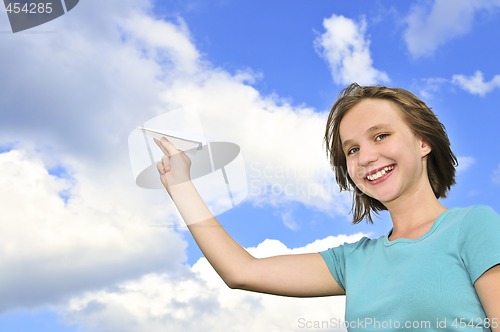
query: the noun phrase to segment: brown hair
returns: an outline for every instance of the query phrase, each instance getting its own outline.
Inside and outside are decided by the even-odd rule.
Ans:
[[[455,182],[455,171],[458,164],[457,159],[451,149],[450,142],[443,125],[429,107],[421,100],[409,91],[399,88],[390,88],[382,86],[363,86],[353,83],[341,91],[339,97],[333,106],[328,117],[324,139],[326,151],[328,157],[341,191],[348,190],[353,190],[353,201],[352,205],[353,223],[358,223],[366,217],[367,222],[373,223],[371,212],[377,213],[379,211],[386,210],[385,206],[379,201],[363,193],[354,183],[347,172],[346,158],[343,151],[340,136],[340,123],[346,113],[361,101],[365,99],[383,99],[393,102],[402,112],[403,118],[414,134],[427,142],[433,150],[427,155],[427,170],[429,181],[436,198],[445,198],[447,192]]]

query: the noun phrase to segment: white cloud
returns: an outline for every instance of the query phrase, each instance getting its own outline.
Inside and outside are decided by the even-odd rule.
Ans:
[[[185,260],[185,244],[178,235],[167,229],[162,231],[148,226],[152,223],[166,220],[168,210],[163,209],[163,213],[153,213],[151,207],[159,205],[157,199],[149,202],[135,199],[139,193],[132,187],[112,181],[94,182],[88,176],[77,173],[74,188],[69,181],[49,175],[41,161],[35,156],[22,151],[12,150],[0,155],[0,199],[2,203],[0,225],[0,259],[3,271],[0,280],[0,311],[17,307],[31,307],[64,299],[72,294],[139,276],[147,272],[171,269],[177,264]],[[70,190],[72,194],[66,204],[58,194],[63,190]],[[124,172],[117,171],[122,177]]]
[[[482,71],[476,71],[473,76],[457,75],[452,75],[452,83],[459,86],[459,87],[472,94],[483,96],[495,89],[500,88],[500,75],[495,75],[488,83],[484,79]]]
[[[252,247],[247,249],[253,256],[259,258],[287,254],[297,254],[317,252],[341,245],[341,244],[354,242],[360,239],[364,236],[370,236],[370,234],[357,233],[352,235],[345,235],[341,234],[336,236],[329,236],[323,239],[319,239],[303,247],[295,248],[288,248],[278,240],[272,240],[268,239],[259,244],[257,247]]]
[[[163,331],[167,329],[173,331],[197,331],[201,328],[206,331],[300,331],[299,320],[316,321],[329,321],[333,319],[343,320],[345,311],[345,297],[309,298],[291,298],[259,294],[229,289],[218,276],[205,258],[201,258],[191,269],[182,275],[150,274],[136,280],[123,283],[113,289],[108,289],[96,292],[90,292],[83,296],[72,300],[66,315],[68,321],[78,324],[85,331]],[[364,235],[362,233],[348,236],[329,237],[315,242],[301,248],[290,249],[278,240],[266,240],[254,248],[248,248],[249,252],[258,257],[283,254],[295,254],[307,252],[317,252],[343,243],[356,241]]]
[[[408,49],[413,57],[429,56],[433,54],[437,48],[451,40],[466,34],[471,30],[477,10],[488,10],[500,6],[500,0],[478,0],[474,1],[462,0],[436,0],[434,1],[420,1],[412,7],[409,14],[406,18],[407,29],[404,34],[404,39]]]
[[[316,38],[315,43],[316,49],[328,63],[330,68],[332,77],[335,83],[340,84],[349,84],[355,82],[364,85],[384,83],[389,81],[389,77],[385,72],[378,70],[373,67],[373,61],[370,52],[370,42],[366,35],[366,22],[363,18],[359,23],[343,16],[333,15],[322,22],[326,32]]]
[[[300,225],[295,220],[293,216],[293,212],[290,210],[286,210],[284,211],[280,211],[279,214],[282,220],[284,225],[289,229],[293,231],[297,231],[300,229]]]
[[[191,42],[188,27],[182,19],[178,19],[178,24],[176,25],[159,20],[155,20],[147,16],[136,14],[124,23],[127,38],[134,42],[135,46],[147,54],[148,57],[156,60],[157,63],[167,59],[167,63],[162,63],[163,70],[168,69],[174,70],[178,73],[194,73],[198,68],[198,63],[200,56],[194,44]]]
[[[452,75],[451,79],[449,79],[438,77],[422,79],[422,83],[419,87],[419,93],[423,98],[428,99],[432,98],[441,90],[443,86],[451,84],[457,86],[471,94],[477,95],[482,97],[496,89],[500,88],[500,75],[494,75],[490,81],[485,81],[483,73],[480,71],[476,71],[473,75],[469,76],[458,74]]]
[[[198,59],[196,48],[190,43],[189,34],[183,23],[175,24],[154,19],[146,14],[150,1],[125,1],[100,3],[88,0],[69,14],[39,28],[49,33],[29,32],[15,35],[5,34],[0,44],[3,88],[0,92],[2,119],[0,123],[0,144],[12,146],[14,150],[0,155],[2,172],[0,194],[2,201],[0,227],[0,259],[6,271],[0,281],[0,311],[21,307],[32,307],[60,301],[85,290],[106,286],[147,273],[168,270],[175,271],[185,259],[185,242],[170,228],[151,227],[152,224],[171,224],[178,218],[163,191],[152,192],[135,187],[130,169],[126,144],[128,132],[145,120],[169,108],[161,94],[168,82],[196,68]],[[69,181],[49,175],[46,169],[62,165],[74,177]],[[66,204],[60,196],[62,190],[70,195]],[[37,50],[27,54],[26,49]]]
[[[416,84],[418,84],[418,88],[419,94],[423,99],[429,99],[434,98],[434,97],[442,88],[442,86],[449,83],[449,79],[438,77],[429,77],[431,78],[426,78],[419,80],[421,81]]]
[[[99,3],[94,0],[82,3],[69,14],[42,26],[30,32],[14,35],[4,34],[0,45],[3,88],[0,92],[2,103],[2,120],[0,124],[0,141],[27,143],[33,141],[55,148],[57,152],[72,155],[78,153],[79,158],[109,160],[128,159],[125,146],[128,133],[140,123],[170,109],[169,101],[162,98],[162,94],[172,82],[186,79],[201,67],[200,56],[183,21],[169,22],[154,18],[150,14],[151,1],[147,0]],[[26,48],[37,50],[29,54],[25,52]]]
[[[313,109],[301,106],[295,106],[275,96],[261,96],[255,88],[247,84],[248,76],[240,73],[234,76],[219,70],[202,70],[188,82],[175,82],[163,96],[171,104],[198,111],[206,134],[220,141],[228,141],[236,143],[241,147],[249,182],[249,199],[257,204],[281,205],[291,201],[300,203],[330,213],[348,214],[350,206],[350,199],[346,193],[340,194],[323,149],[323,136],[327,113],[316,113]]]
[[[464,156],[459,156],[457,157],[458,161],[457,173],[461,173],[464,172],[474,165],[476,163],[476,159],[474,157]]]

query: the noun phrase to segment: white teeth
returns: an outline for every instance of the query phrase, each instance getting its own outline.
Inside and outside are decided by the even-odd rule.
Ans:
[[[368,180],[373,181],[378,179],[394,168],[395,167],[391,165],[384,168],[376,173],[367,176],[367,178]]]

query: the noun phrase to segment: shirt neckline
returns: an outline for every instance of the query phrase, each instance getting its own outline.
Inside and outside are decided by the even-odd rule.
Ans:
[[[389,232],[384,236],[384,244],[387,246],[391,246],[400,243],[416,243],[421,241],[430,236],[439,226],[442,221],[454,208],[450,208],[443,212],[437,217],[432,226],[427,232],[420,237],[416,239],[401,238],[394,240],[389,240],[389,237],[393,230],[393,228],[391,228]]]

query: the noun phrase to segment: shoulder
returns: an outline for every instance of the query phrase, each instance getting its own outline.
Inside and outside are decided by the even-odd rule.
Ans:
[[[477,218],[482,219],[487,218],[487,219],[491,218],[495,219],[496,218],[500,218],[500,216],[494,209],[489,206],[485,205],[475,205],[467,207],[459,208],[454,208],[454,213],[459,214],[463,218]]]
[[[483,246],[487,244],[496,243],[500,243],[500,216],[495,210],[488,206],[482,205],[477,205],[464,208],[457,208],[452,211],[449,218],[452,219],[452,222],[458,225],[458,238],[460,245],[464,245],[468,243],[475,243],[479,246]]]
[[[466,228],[469,227],[487,227],[496,226],[500,227],[500,216],[495,210],[488,206],[484,205],[476,205],[463,208],[457,208],[453,209],[453,213],[451,215],[452,219],[460,222],[461,226]]]
[[[472,241],[480,241],[493,238],[497,240],[500,235],[500,216],[491,207],[483,205],[474,205],[474,206],[450,208],[440,216],[433,227],[434,231],[433,236],[440,241],[446,241],[449,243],[454,243],[460,246],[465,242]]]
[[[464,228],[462,227],[479,227],[486,226],[490,224],[500,224],[500,216],[495,210],[488,206],[484,205],[473,205],[475,206],[463,207],[458,207],[452,208],[445,212],[444,221],[448,226]]]
[[[361,248],[361,250],[365,250],[369,248],[374,246],[380,239],[371,239],[365,236],[360,239],[354,242],[350,243],[346,242],[339,246],[328,249],[323,253],[333,253],[345,257],[349,256],[352,252],[359,252]]]
[[[459,209],[454,213],[460,216],[460,228],[457,246],[461,258],[471,277],[474,282],[489,268],[500,263],[500,215],[490,207],[486,206],[471,206],[471,207]]]

